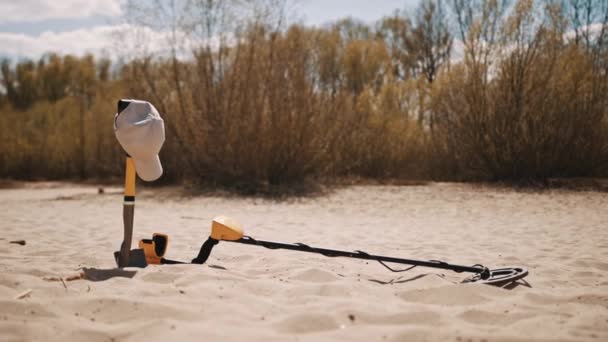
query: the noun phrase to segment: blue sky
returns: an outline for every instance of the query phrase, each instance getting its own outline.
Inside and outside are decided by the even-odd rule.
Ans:
[[[111,56],[112,44],[116,39],[116,33],[126,25],[122,19],[124,0],[0,0],[0,56],[36,58],[48,51],[81,55],[88,52]],[[346,17],[353,17],[371,23],[386,15],[393,13],[395,9],[413,10],[420,0],[295,0],[292,7],[295,17],[299,18],[309,25],[319,25]]]

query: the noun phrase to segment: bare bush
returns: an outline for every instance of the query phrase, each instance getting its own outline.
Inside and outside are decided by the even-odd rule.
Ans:
[[[151,101],[165,117],[167,140],[161,152],[166,182],[186,181],[259,192],[336,177],[401,178],[430,178],[448,180],[544,181],[552,177],[608,175],[608,128],[606,108],[608,103],[608,7],[598,0],[522,0],[424,1],[413,18],[399,11],[372,27],[351,18],[318,29],[289,23],[289,2],[281,0],[212,0],[132,1],[126,2],[132,30],[134,39],[154,31],[161,41],[139,40],[129,49],[117,44],[125,54],[120,64],[88,57],[48,55],[37,61],[1,62],[0,72],[0,176],[15,178],[108,178],[122,175],[122,152],[113,137],[111,121],[118,98],[139,98]],[[463,48],[460,60],[454,58],[445,4],[450,6],[458,46]],[[162,49],[146,46],[160,43]]]

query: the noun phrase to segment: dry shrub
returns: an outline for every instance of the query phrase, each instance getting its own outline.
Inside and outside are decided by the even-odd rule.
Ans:
[[[339,158],[335,166],[335,172],[340,175],[355,176],[370,178],[417,178],[424,177],[425,163],[422,156],[424,149],[424,133],[408,113],[413,109],[412,99],[403,84],[390,84],[383,85],[378,94],[374,93],[372,89],[367,89],[357,98],[354,107],[346,107],[345,114],[341,119],[344,130],[338,148]]]
[[[479,78],[472,67],[465,64],[454,67],[450,73],[444,75],[433,97],[435,114],[439,119],[434,138],[438,159],[446,158],[442,168],[465,179],[479,179],[521,181],[543,181],[550,177],[593,176],[605,168],[608,157],[608,142],[605,101],[606,78],[597,76],[590,55],[574,46],[553,51],[547,47],[542,51],[514,51],[499,63],[496,73],[487,84]]]
[[[132,89],[133,94],[158,103],[169,127],[167,139],[168,145],[164,151],[169,171],[179,172],[181,176],[197,181],[232,186],[262,187],[303,181],[308,177],[316,175],[327,168],[329,151],[336,121],[330,117],[334,105],[329,97],[316,91],[310,70],[313,57],[307,30],[294,26],[284,33],[271,31],[260,26],[252,28],[243,35],[237,45],[215,52],[205,50],[197,51],[194,63],[179,63],[179,81],[184,87],[179,95],[175,90],[175,73],[162,74],[169,62],[140,61],[131,65],[134,79],[142,77],[147,80],[142,87]]]
[[[35,62],[0,63],[4,93],[0,94],[0,176],[15,178],[110,178],[122,175],[123,154],[112,133],[112,120],[118,98],[138,98],[153,102],[166,121],[166,142],[160,154],[165,172],[161,183],[184,181],[256,192],[288,188],[311,180],[345,177],[420,179],[542,181],[552,177],[608,175],[608,127],[606,111],[608,99],[608,36],[594,39],[587,24],[575,28],[575,40],[567,39],[567,20],[556,2],[549,2],[541,16],[539,2],[520,0],[510,7],[508,0],[451,1],[464,53],[459,63],[451,61],[452,39],[447,29],[442,1],[425,1],[415,21],[398,14],[382,20],[376,30],[349,18],[323,28],[307,28],[299,25],[283,26],[282,0],[273,0],[250,18],[234,21],[240,2],[208,1],[181,2],[170,12],[160,3],[142,2],[134,13],[150,13],[139,26],[171,23],[172,38],[167,41],[169,53],[136,57],[117,68],[110,68],[109,61],[52,55]],[[196,37],[218,38],[218,46],[201,42],[189,51],[178,38]],[[593,10],[595,21],[608,7]],[[607,21],[600,26],[608,31]]]
[[[407,88],[396,84],[383,84],[382,73],[387,54],[381,41],[349,43],[346,49],[332,47],[329,52],[315,44],[333,36],[294,25],[284,32],[271,30],[261,25],[253,25],[239,37],[238,44],[215,51],[203,48],[195,53],[195,61],[191,63],[146,59],[135,61],[125,68],[126,82],[133,96],[149,99],[158,105],[167,122],[167,144],[161,156],[169,174],[179,173],[179,178],[249,190],[304,182],[312,178],[352,175],[368,177],[402,177],[420,174],[420,162],[413,168],[409,167],[421,147],[422,131],[409,119],[413,104]],[[337,68],[343,61],[349,67]]]
[[[107,179],[121,175],[122,164],[117,162],[123,155],[113,136],[112,123],[114,108],[113,99],[107,98],[100,99],[89,109],[84,112],[80,112],[78,100],[72,97],[66,97],[54,103],[40,102],[36,104],[26,112],[16,111],[5,107],[0,118],[0,134],[2,141],[0,149],[1,161],[0,174],[6,177],[17,179],[70,179],[81,178],[82,172],[79,157],[85,153],[84,172],[86,178]],[[80,143],[80,125],[81,115],[84,115],[85,135],[84,145]]]
[[[330,117],[332,106],[327,97],[316,92],[309,71],[312,59],[307,32],[298,27],[293,27],[284,34],[259,30],[250,33],[246,41],[234,48],[235,60],[218,84],[224,94],[219,100],[220,113],[204,113],[203,125],[209,128],[206,132],[207,147],[199,156],[199,162],[206,173],[200,177],[223,184],[235,182],[256,183],[276,185],[301,181],[322,171],[327,162],[326,153],[330,146],[332,132],[336,123]]]

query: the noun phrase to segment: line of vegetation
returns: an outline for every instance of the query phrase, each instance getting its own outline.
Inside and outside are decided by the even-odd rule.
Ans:
[[[349,18],[320,28],[286,23],[286,2],[274,0],[243,15],[242,2],[192,0],[160,5],[155,2],[128,3],[127,14],[138,26],[155,30],[162,24],[168,49],[161,53],[141,53],[119,64],[103,59],[48,54],[37,61],[2,62],[0,84],[0,177],[20,179],[108,179],[122,176],[123,154],[112,133],[112,120],[118,98],[137,98],[151,101],[165,118],[167,139],[161,154],[166,182],[186,181],[215,186],[236,187],[253,191],[336,178],[467,180],[542,182],[554,177],[608,176],[608,0],[479,0],[423,1],[412,17],[399,11],[370,26]]]

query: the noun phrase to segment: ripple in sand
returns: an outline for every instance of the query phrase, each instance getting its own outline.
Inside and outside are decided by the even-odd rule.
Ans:
[[[1,312],[6,316],[19,317],[17,318],[32,317],[55,317],[56,314],[48,310],[43,306],[37,303],[12,301],[2,300],[0,303]]]
[[[340,279],[336,274],[332,273],[316,268],[312,268],[298,273],[295,276],[291,277],[291,279],[303,281],[314,282],[330,282]]]
[[[374,324],[399,325],[409,324],[414,325],[436,325],[440,318],[440,314],[433,311],[414,311],[404,312],[386,315],[374,315],[362,312],[355,315],[358,322],[362,322]]]
[[[449,305],[466,305],[479,304],[488,301],[486,297],[480,294],[483,290],[482,286],[470,285],[472,286],[454,285],[453,285],[434,288],[410,290],[398,293],[397,296],[402,299],[408,302],[412,302],[428,304]]]
[[[592,264],[592,267],[596,267],[595,268],[600,270],[601,271],[608,271],[608,263],[602,262],[599,262]]]
[[[315,296],[338,297],[351,297],[350,293],[352,292],[352,287],[333,284],[315,284],[313,285],[309,285],[295,286],[287,290],[287,296],[290,297],[302,296],[311,295]]]
[[[109,324],[114,324],[133,321],[145,315],[146,319],[160,319],[168,317],[185,319],[192,317],[192,313],[182,307],[178,307],[150,302],[116,298],[103,298],[99,299],[75,300],[61,308],[71,314],[76,314],[80,317],[89,319],[93,319],[97,322]]]
[[[466,321],[472,323],[488,325],[510,325],[519,321],[524,319],[536,316],[532,313],[513,313],[509,312],[497,313],[492,312],[483,310],[474,310],[468,310],[461,314],[459,316]]]
[[[110,333],[97,330],[87,329],[79,329],[74,331],[68,331],[64,334],[60,334],[61,340],[66,341],[79,341],[96,342],[94,341],[104,342],[111,341],[115,340]]]
[[[590,305],[598,305],[608,309],[608,296],[599,295],[593,294],[582,294],[578,296],[555,296],[543,294],[537,294],[531,293],[526,295],[527,299],[534,303],[546,305],[564,304],[568,303]]]
[[[142,275],[140,279],[147,282],[150,282],[162,284],[168,284],[180,277],[176,274],[172,274],[167,272],[153,271],[155,270],[152,271]]]
[[[10,298],[15,296],[16,294],[15,290],[17,289],[13,287],[9,287],[2,285],[0,282],[0,298]]]
[[[340,324],[331,316],[323,314],[316,314],[309,313],[303,314],[293,315],[282,321],[276,325],[278,331],[289,333],[310,333],[333,330],[340,328]]]

